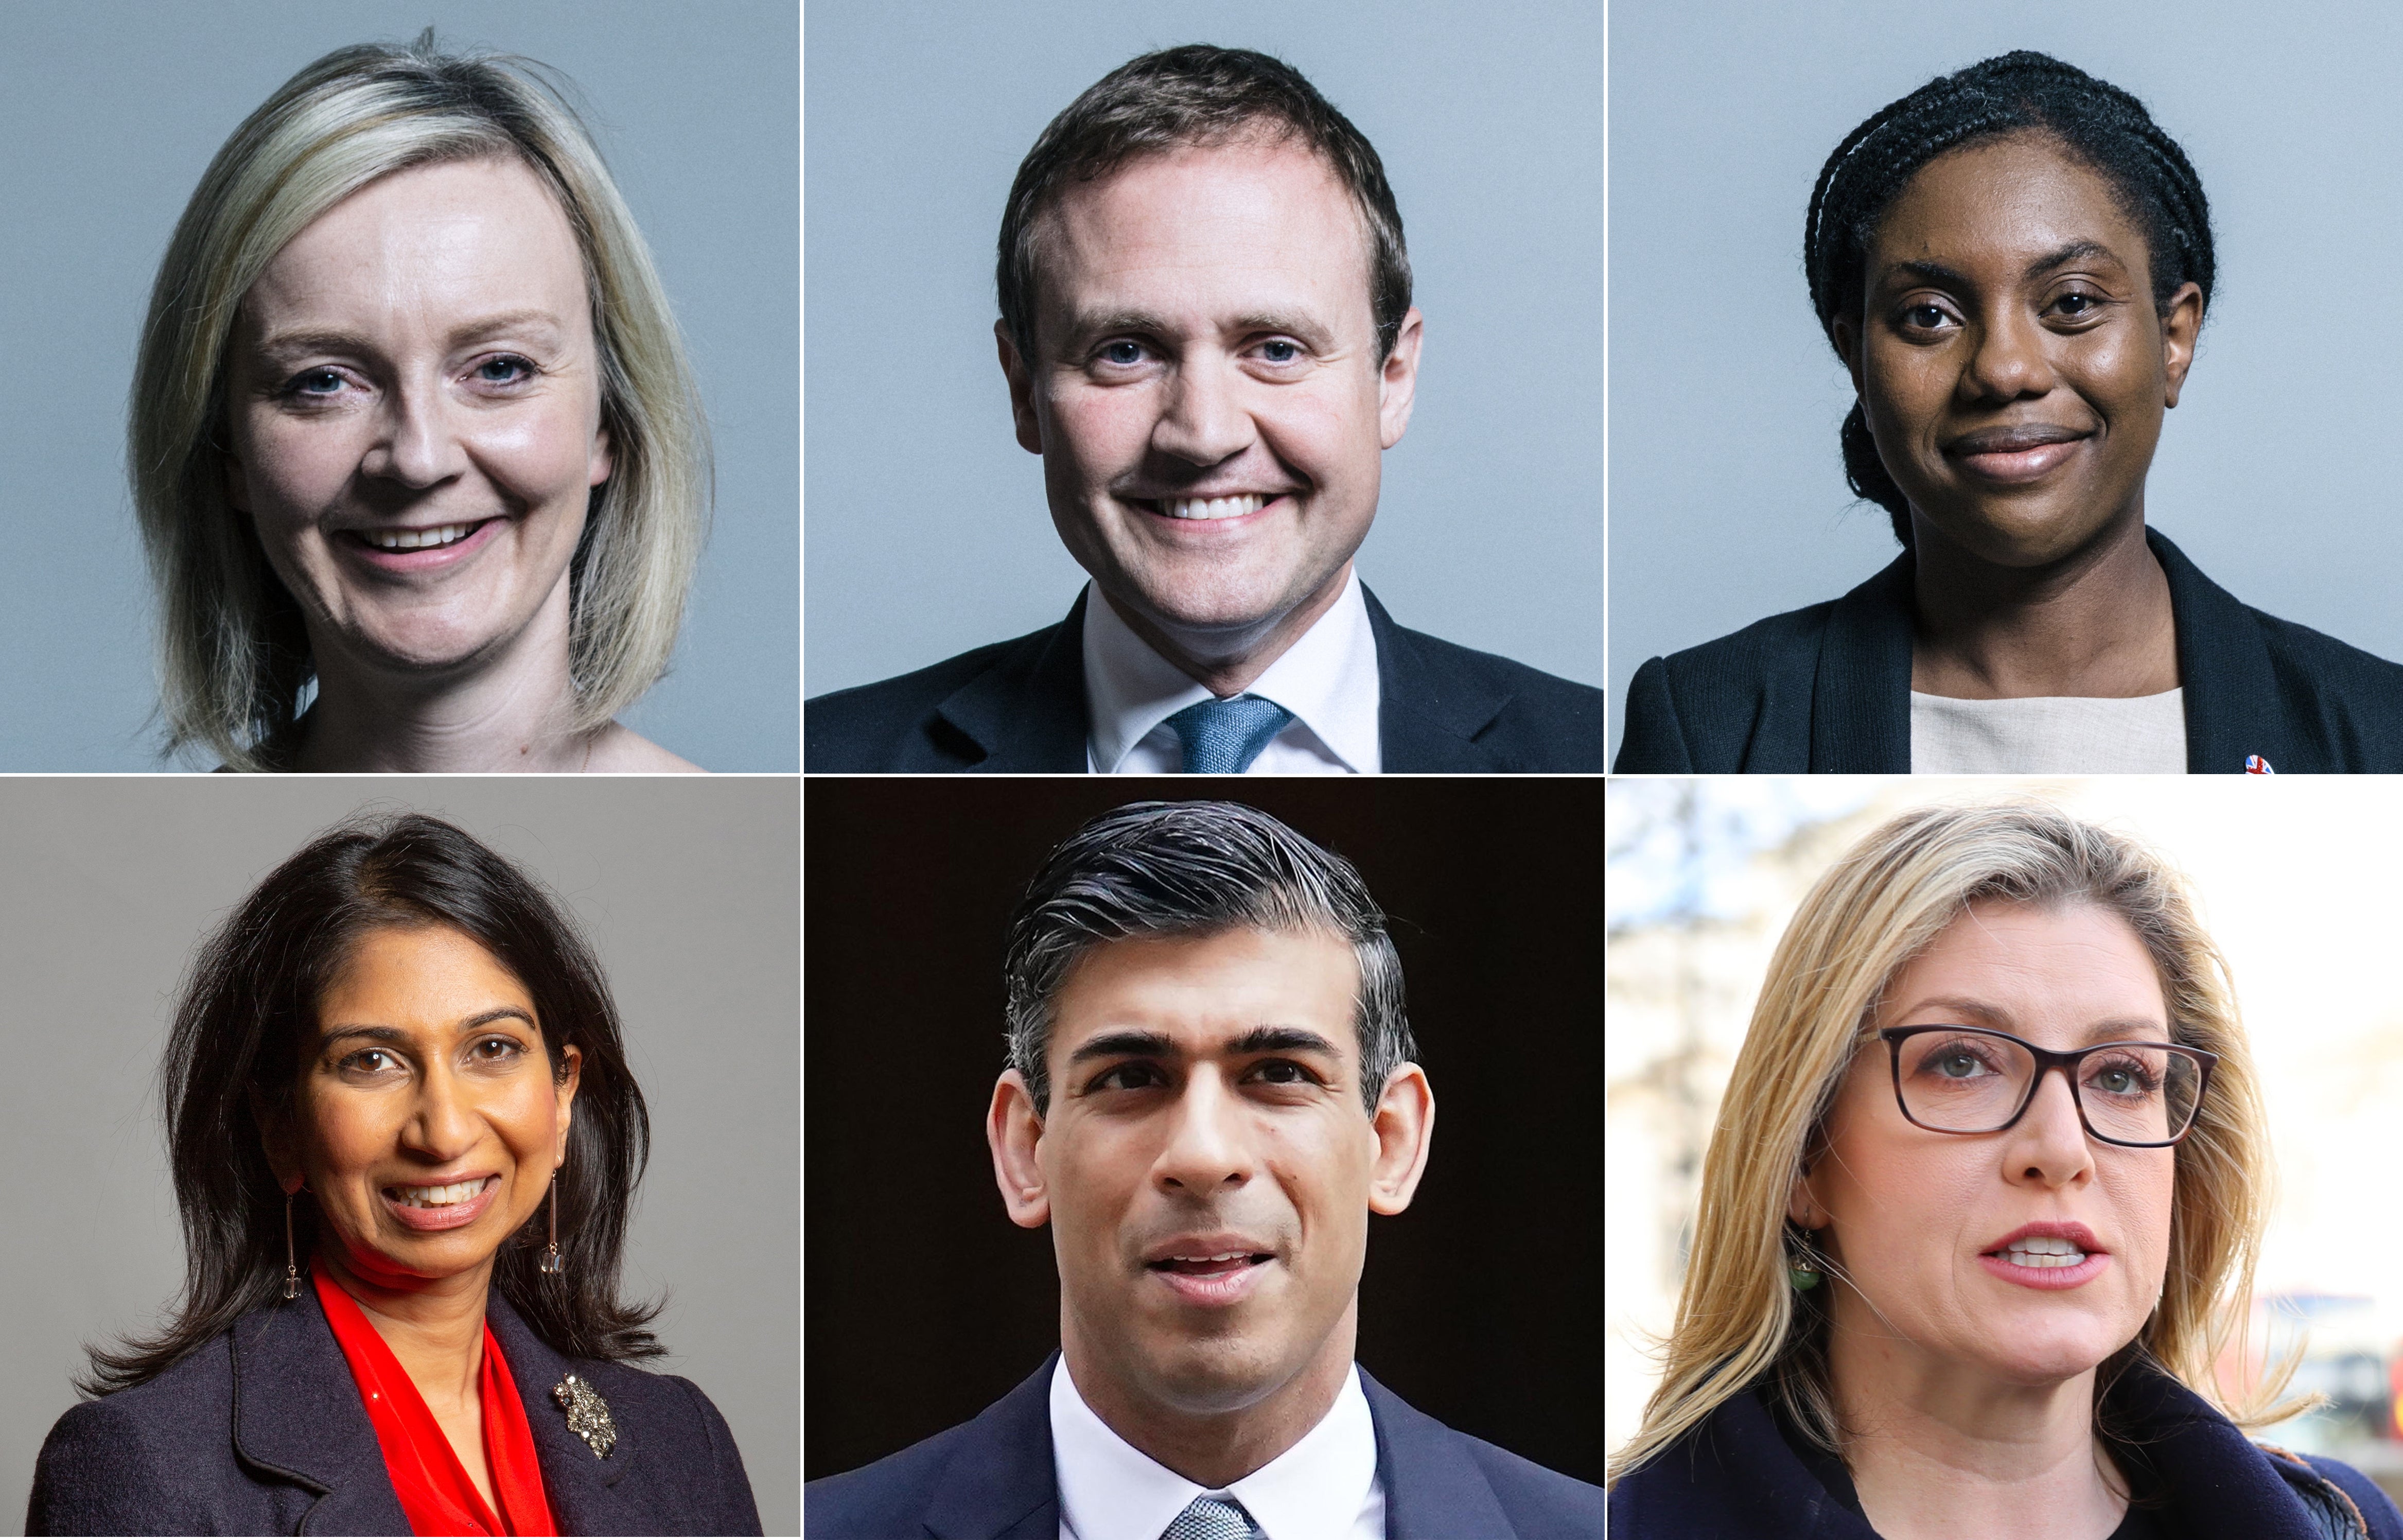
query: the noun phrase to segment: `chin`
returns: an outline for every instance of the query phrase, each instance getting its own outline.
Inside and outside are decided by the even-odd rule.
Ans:
[[[1182,1340],[1149,1354],[1153,1393],[1165,1403],[1193,1417],[1224,1415],[1247,1408],[1273,1392],[1289,1379],[1296,1368],[1264,1343],[1247,1336],[1228,1335],[1210,1339]]]

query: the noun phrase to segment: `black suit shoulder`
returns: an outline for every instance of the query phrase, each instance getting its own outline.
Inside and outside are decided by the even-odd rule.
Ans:
[[[983,750],[944,720],[937,708],[959,691],[995,670],[1030,670],[1063,628],[1055,624],[1010,640],[981,646],[908,673],[816,697],[804,702],[804,769],[813,772],[851,773],[961,769],[981,757]]]
[[[221,1334],[147,1381],[76,1406],[58,1418],[37,1456],[26,1522],[26,1534],[240,1533],[257,1520],[254,1505],[264,1499],[289,1530],[314,1501],[314,1495],[271,1480],[245,1484],[241,1501],[229,1502],[225,1479],[234,1383],[229,1340]],[[276,1502],[277,1491],[290,1493],[289,1501]]]
[[[1618,773],[1727,773],[1742,770],[1805,770],[1808,765],[1769,766],[1744,763],[1765,737],[1764,730],[1799,711],[1806,721],[1822,643],[1839,601],[1830,600],[1766,617],[1731,633],[1643,663],[1629,685],[1620,746],[1612,769]]]
[[[1451,643],[1424,632],[1391,624],[1381,609],[1373,613],[1390,627],[1381,638],[1381,669],[1398,688],[1390,690],[1380,711],[1435,718],[1454,703],[1499,698],[1499,709],[1471,732],[1470,741],[1493,759],[1492,770],[1521,773],[1602,772],[1605,769],[1606,696],[1602,689],[1554,675],[1507,658]],[[1396,761],[1385,768],[1401,771],[1438,767],[1410,763],[1413,743],[1389,722],[1382,734]],[[1412,654],[1388,668],[1382,654],[1397,651]]]
[[[974,1420],[945,1430],[864,1467],[810,1481],[803,1488],[804,1533],[813,1537],[895,1536],[907,1540],[919,1534],[929,1496],[958,1452],[973,1439]]]

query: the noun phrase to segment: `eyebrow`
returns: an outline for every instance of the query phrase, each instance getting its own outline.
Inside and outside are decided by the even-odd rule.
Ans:
[[[1170,1059],[1183,1057],[1176,1042],[1167,1034],[1136,1029],[1102,1034],[1081,1045],[1069,1055],[1069,1066],[1102,1059],[1133,1057]],[[1340,1049],[1324,1034],[1305,1029],[1280,1025],[1261,1025],[1224,1043],[1221,1050],[1236,1056],[1282,1052],[1309,1052],[1340,1058]]]
[[[374,341],[363,334],[338,329],[300,329],[274,333],[261,339],[254,350],[262,356],[279,358],[318,353],[365,353],[376,351]],[[558,315],[542,309],[520,309],[484,316],[454,327],[446,338],[447,346],[456,348],[520,328],[549,331],[552,341],[566,329]]]
[[[2022,271],[2022,281],[2033,281],[2059,268],[2082,259],[2100,257],[2118,262],[2119,257],[2106,245],[2091,240],[2077,240],[2031,261]],[[1907,274],[1941,286],[1964,288],[1975,286],[1971,278],[1944,263],[1923,259],[1898,261],[1889,266],[1888,274]]]
[[[1900,1025],[1979,1025],[2017,1033],[2014,1018],[2006,1008],[1968,997],[1942,996],[1923,999],[1902,1014],[1906,1018],[1932,1008],[1952,1012],[1968,1019],[1954,1022],[1901,1022]],[[2084,1037],[2088,1044],[2132,1040],[2155,1041],[2171,1030],[2164,1022],[2138,1018],[2118,1017],[2089,1022]]]
[[[1072,317],[1064,333],[1073,345],[1081,346],[1094,338],[1123,333],[1157,336],[1170,335],[1175,330],[1163,316],[1145,311],[1119,311]],[[1230,320],[1228,329],[1243,334],[1276,332],[1290,334],[1323,349],[1332,338],[1325,325],[1298,312],[1258,311],[1241,313]]]
[[[390,1025],[340,1025],[325,1030],[320,1040],[321,1047],[350,1037],[362,1037],[380,1042],[406,1043],[412,1035]],[[529,1012],[515,1006],[503,1006],[472,1016],[456,1024],[453,1031],[464,1034],[506,1019],[513,1019],[538,1032],[539,1028]]]

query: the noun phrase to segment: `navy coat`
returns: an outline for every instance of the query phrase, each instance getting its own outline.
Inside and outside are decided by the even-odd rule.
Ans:
[[[1909,773],[1913,561],[1908,552],[1844,597],[1765,619],[1726,637],[1642,664],[1628,688],[1624,729],[1613,770],[1624,773]],[[2190,773],[2242,773],[2249,755],[2262,756],[2278,772],[2392,773],[2403,770],[2403,667],[2243,604],[2200,572],[2164,535],[2148,528],[2146,536],[2170,584]]]
[[[1085,772],[1088,765],[1088,730],[1082,645],[1085,597],[1081,593],[1063,622],[885,681],[824,695],[804,703],[804,770],[813,772]],[[1604,696],[1601,690],[1396,626],[1375,596],[1363,589],[1378,659],[1381,697],[1379,734],[1383,770],[1405,772],[1600,772],[1604,763]]]
[[[811,1482],[803,1490],[803,1529],[807,1540],[1058,1540],[1060,1519],[1048,1403],[1056,1354],[1037,1372],[976,1418],[860,1470]],[[1599,1540],[1603,1522],[1603,1491],[1447,1427],[1410,1408],[1363,1371],[1359,1375],[1375,1427],[1379,1473],[1386,1493],[1386,1540]]]
[[[75,1407],[58,1421],[38,1455],[26,1534],[410,1534],[354,1380],[313,1288],[257,1310],[148,1382]],[[562,1534],[759,1534],[760,1522],[738,1450],[721,1415],[690,1381],[608,1363],[567,1359],[551,1350],[495,1292],[487,1315],[526,1408],[549,1503]],[[573,1371],[605,1399],[618,1436],[604,1461],[571,1431],[550,1390]]]
[[[2336,1461],[2273,1454],[2249,1441],[2232,1423],[2176,1380],[2139,1366],[2124,1375],[2109,1394],[2117,1422],[2143,1450],[2170,1505],[2159,1519],[2163,1529],[2187,1540],[2309,1540],[2350,1533],[2357,1519],[2374,1540],[2403,1540],[2403,1515],[2369,1478]],[[1616,1484],[1607,1500],[1612,1540],[1877,1540],[1838,1464],[1821,1455],[1808,1462],[1787,1440],[1767,1406],[1750,1390],[1723,1404],[1692,1433]],[[1835,1491],[1818,1470],[1832,1465]]]

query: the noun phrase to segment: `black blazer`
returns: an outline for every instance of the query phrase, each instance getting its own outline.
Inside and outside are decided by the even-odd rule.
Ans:
[[[2367,1534],[2372,1540],[2403,1538],[2403,1515],[2370,1479],[2337,1461],[2264,1450],[2184,1385],[2140,1366],[2124,1375],[2107,1398],[2128,1437],[2151,1466],[2140,1484],[2157,1488],[2168,1503],[2163,1528],[2186,1540],[2319,1540],[2326,1535]],[[1760,1398],[1749,1390],[1725,1403],[1691,1433],[1615,1484],[1608,1500],[1610,1535],[1618,1540],[1877,1540],[1840,1463],[1815,1450],[1798,1450]]]
[[[1626,773],[1909,772],[1913,559],[1908,552],[1842,598],[1774,617],[1716,640],[1642,665],[1628,688],[1624,729],[1614,770]],[[2403,770],[2403,668],[2316,631],[2248,607],[2206,577],[2162,534],[2147,529],[2146,536],[2171,588],[2190,773],[2242,773],[2249,756],[2260,756],[2278,772],[2388,773]]]
[[[1041,1369],[976,1418],[860,1470],[811,1482],[803,1490],[803,1530],[809,1540],[1058,1540],[1060,1520],[1048,1394],[1057,1353]],[[1603,1491],[1448,1428],[1410,1408],[1363,1371],[1360,1376],[1376,1431],[1378,1471],[1386,1493],[1386,1540],[1597,1540],[1603,1525]]]
[[[1063,622],[885,681],[825,695],[806,702],[804,770],[814,772],[947,771],[1081,773],[1088,768],[1088,730],[1081,639],[1086,598],[1081,593]],[[1604,697],[1601,690],[1396,626],[1375,597],[1363,589],[1378,659],[1381,693],[1380,750],[1387,771],[1539,772],[1600,771],[1604,768]]]
[[[58,1420],[39,1455],[28,1510],[26,1534],[273,1534],[407,1535],[410,1533],[352,1374],[313,1288],[247,1313],[223,1333],[145,1384],[76,1406]],[[721,1415],[691,1382],[619,1365],[563,1358],[540,1339],[495,1292],[487,1313],[527,1410],[548,1500],[562,1534],[759,1534],[760,1522],[738,1450]],[[572,1433],[550,1390],[573,1371],[605,1399],[618,1436],[605,1460]]]

